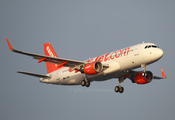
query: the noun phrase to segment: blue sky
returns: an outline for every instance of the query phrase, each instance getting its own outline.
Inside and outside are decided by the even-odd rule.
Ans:
[[[0,106],[0,119],[8,120],[21,119],[29,120],[34,119],[44,120],[53,119],[59,119],[63,120],[74,119],[94,120],[117,119],[133,119],[137,120],[158,119],[162,120],[175,118],[174,110],[175,112],[174,79],[174,58],[175,18],[175,1],[173,0],[101,0],[48,0],[22,0],[0,0],[0,56],[1,54],[0,73],[1,77],[0,92],[1,99]],[[9,51],[5,39],[8,38],[14,48],[26,51],[40,54],[44,54],[43,48],[43,44],[47,42],[51,43],[57,53],[58,57],[79,60],[83,60],[107,53],[143,42],[151,42],[157,44],[164,52],[164,56],[157,62],[148,66],[147,69],[152,71],[154,75],[161,75],[160,68],[162,66],[168,78],[160,81],[153,81],[149,84],[145,85],[139,85],[131,83],[127,78],[122,85],[125,89],[124,94],[115,94],[114,87],[118,85],[118,80],[114,79],[102,82],[93,82],[89,88],[85,88],[81,86],[64,86],[50,85],[39,83],[39,79],[34,77],[22,75],[15,72],[20,70],[39,73],[46,74],[45,63],[38,63],[30,57],[17,54]]]

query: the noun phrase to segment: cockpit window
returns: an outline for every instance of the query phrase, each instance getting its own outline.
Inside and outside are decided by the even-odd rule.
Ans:
[[[153,45],[153,46],[151,47],[156,48],[158,47]]]
[[[160,48],[158,46],[154,45],[148,45],[144,47],[146,48],[144,49],[151,48]]]

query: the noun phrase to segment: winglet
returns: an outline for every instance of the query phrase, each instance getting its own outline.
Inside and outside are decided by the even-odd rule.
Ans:
[[[166,76],[164,72],[162,67],[160,68],[161,70],[162,76],[161,77],[155,76],[154,75],[154,79],[165,79],[166,77]]]
[[[166,76],[164,72],[162,67],[159,69],[161,69],[162,77],[165,78],[166,78]]]
[[[10,50],[14,50],[13,49],[9,42],[7,38],[6,39],[7,43]]]

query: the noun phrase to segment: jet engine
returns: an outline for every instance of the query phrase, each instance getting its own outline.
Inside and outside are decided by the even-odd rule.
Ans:
[[[133,81],[134,82],[138,84],[146,84],[152,81],[153,77],[153,76],[152,72],[148,71],[146,71],[143,77],[143,72],[136,74]]]
[[[102,71],[103,69],[103,65],[100,63],[102,62],[97,61],[89,63],[84,66],[83,71],[85,74],[90,75],[96,74]]]

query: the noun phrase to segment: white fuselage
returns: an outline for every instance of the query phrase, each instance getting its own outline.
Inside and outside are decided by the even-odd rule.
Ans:
[[[126,74],[133,69],[137,68],[141,66],[141,64],[145,64],[147,65],[152,63],[160,59],[163,55],[163,51],[154,44],[152,43],[141,43],[143,44],[139,44],[129,47],[116,51],[106,54],[87,60],[85,61],[88,62],[99,61],[104,65],[108,66],[108,68],[103,68],[103,71],[94,75],[87,75],[88,82],[89,81],[102,81],[107,80],[113,78],[118,78]],[[81,83],[81,81],[85,79],[85,74],[83,74],[80,72],[73,72],[75,71],[69,72],[69,67],[62,67],[62,68],[53,72],[49,74],[52,77],[49,79],[45,79],[41,78],[40,81],[41,82],[50,84],[69,85],[77,85]]]

